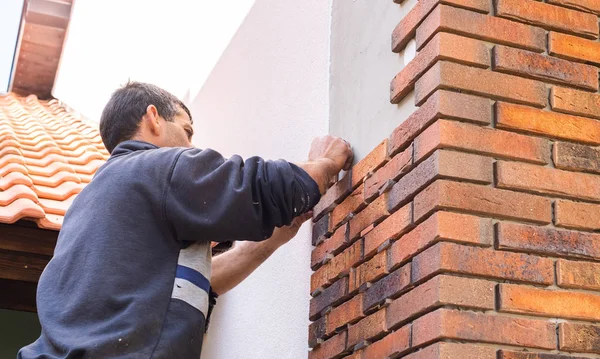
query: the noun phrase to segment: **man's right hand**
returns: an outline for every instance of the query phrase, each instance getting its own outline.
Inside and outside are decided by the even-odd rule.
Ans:
[[[353,160],[353,153],[349,144],[341,138],[329,135],[324,136],[313,139],[309,153],[309,161],[300,166],[309,173],[319,186],[320,192],[323,194],[334,177],[342,170],[346,170],[350,168]]]

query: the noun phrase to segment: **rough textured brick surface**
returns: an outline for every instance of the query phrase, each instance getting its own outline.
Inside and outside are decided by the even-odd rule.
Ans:
[[[350,218],[351,214],[359,211],[363,209],[367,204],[364,198],[364,186],[360,186],[357,188],[337,206],[336,206],[331,214],[331,226],[335,228]]]
[[[374,229],[365,235],[364,242],[364,249],[365,257],[370,257],[378,251],[379,247],[387,243],[392,239],[395,239],[412,228],[412,205],[408,205],[399,209],[374,228]]]
[[[358,237],[363,229],[367,228],[369,225],[378,223],[389,215],[388,209],[386,201],[386,196],[381,196],[379,197],[351,219],[349,223],[349,238],[352,240]]]
[[[521,76],[533,78],[548,82],[563,84],[590,90],[598,91],[598,69],[592,66],[572,62],[528,51],[502,46],[496,46],[494,49],[494,70]]]
[[[385,311],[382,309],[366,317],[357,323],[349,327],[348,332],[347,348],[351,348],[365,340],[369,340],[383,334],[387,331],[385,324]]]
[[[438,148],[449,148],[480,153],[496,157],[512,159],[542,164],[547,164],[550,160],[550,142],[544,139],[527,136],[506,131],[480,127],[474,125],[445,120],[438,120],[420,135],[414,142],[414,153],[415,161],[420,161]]]
[[[557,226],[574,229],[595,230],[600,230],[600,205],[564,200],[557,200],[555,203],[555,223]]]
[[[595,173],[600,173],[600,148],[570,143],[558,142],[553,146],[553,160],[556,167],[559,168],[574,171],[590,172]]]
[[[519,130],[548,137],[594,144],[600,144],[600,121],[582,117],[558,113],[529,107],[520,105],[505,103],[496,103],[496,111],[497,127],[502,128]]]
[[[572,32],[579,35],[591,38],[597,38],[599,30],[597,17],[594,15],[544,3],[527,0],[498,0],[496,8],[497,15],[503,17],[553,30],[557,30],[565,32]]]
[[[313,322],[309,326],[309,331],[308,344],[310,348],[313,348],[319,344],[319,340],[323,338],[326,333],[326,317],[324,316],[319,319]]]
[[[343,300],[347,296],[348,292],[348,278],[346,277],[337,281],[327,288],[323,290],[323,292],[318,295],[310,300],[310,306],[309,315],[311,320],[314,320],[319,317],[320,312],[321,312],[329,306],[334,305],[339,302]]]
[[[510,20],[478,13],[445,5],[441,5],[436,8],[419,27],[416,34],[417,45],[418,49],[422,48],[434,34],[440,31],[444,31],[465,34],[480,39],[500,44],[503,44],[539,52],[544,52],[546,45],[545,32],[543,29],[515,22]]]
[[[591,353],[600,354],[600,326],[596,325],[579,324],[571,323],[560,323],[558,332],[559,336],[559,347],[561,350],[585,353]]]
[[[313,226],[312,237],[312,244],[315,245],[321,242],[327,238],[331,234],[330,229],[331,224],[330,217],[327,213],[326,215],[321,216],[321,218],[315,222]]]
[[[399,329],[391,333],[382,339],[375,342],[366,347],[362,353],[362,359],[367,359],[386,358],[392,355],[403,353],[410,348],[410,327],[407,326]]]
[[[394,156],[394,157],[365,181],[364,193],[364,197],[367,201],[372,199],[379,195],[380,191],[384,191],[402,175],[406,173],[411,167],[413,150],[412,146]]]
[[[411,281],[411,267],[409,263],[392,272],[387,276],[373,284],[372,286],[367,289],[364,295],[364,304],[363,308],[366,310],[378,304],[380,304],[387,299],[396,296],[408,288]]]
[[[343,332],[329,339],[316,348],[309,352],[309,359],[326,359],[335,357],[344,352],[346,347],[347,332]]]
[[[336,204],[341,202],[347,195],[351,193],[352,182],[352,178],[351,173],[347,173],[342,179],[337,182],[322,196],[320,201],[313,209],[314,216],[313,220],[317,220],[327,213],[328,213],[334,208]]]
[[[600,308],[600,295],[596,294],[572,292],[561,290],[548,290],[524,286],[509,284],[500,284],[498,292],[499,294],[499,311],[514,313],[520,313],[550,317],[596,321],[600,318],[600,313],[597,308]]]
[[[314,248],[311,254],[311,268],[315,268],[315,267],[323,262],[331,256],[339,253],[348,243],[347,228],[347,224],[337,229],[332,236],[324,241]]]
[[[431,68],[416,82],[415,89],[416,104],[420,105],[437,89],[449,88],[483,96],[488,96],[495,99],[504,100],[533,106],[541,108],[547,105],[548,92],[545,85],[541,82],[516,76],[444,61],[437,63]],[[519,87],[519,91],[514,90]]]
[[[537,253],[578,258],[596,259],[600,259],[600,234],[589,233],[545,227],[532,226],[513,223],[499,223],[497,228],[498,234],[498,247],[504,249],[509,249],[531,253]]]
[[[548,3],[560,5],[583,11],[588,11],[600,15],[600,3],[596,0],[548,0]]]
[[[600,263],[585,262],[579,261],[572,261],[562,259],[558,260],[556,265],[557,277],[557,285],[564,288],[573,288],[600,291]]]
[[[370,173],[386,163],[388,158],[387,151],[388,148],[387,143],[387,139],[385,139],[364,158],[357,163],[352,169],[352,187],[354,187],[362,182],[366,176],[370,174]]]
[[[360,265],[354,270],[350,272],[349,281],[349,290],[352,291],[361,287],[368,283],[371,283],[388,274],[387,265],[387,255],[385,252],[381,252],[369,260]]]
[[[553,32],[551,32],[548,38],[549,44],[549,50],[550,54],[559,57],[576,61],[584,62],[588,62],[596,64],[600,64],[600,43],[575,36]]]
[[[574,356],[566,354],[556,354],[540,353],[536,353],[521,351],[522,352],[514,351],[500,350],[498,353],[498,359],[584,359],[584,357],[578,356]]]
[[[438,342],[405,357],[407,359],[497,359],[495,348],[469,344],[464,344],[444,342]]]
[[[357,321],[363,317],[363,310],[362,306],[363,302],[362,295],[357,295],[346,302],[333,309],[327,315],[326,328],[326,332],[328,335],[334,332],[338,328]]]
[[[554,349],[556,345],[555,324],[549,321],[533,319],[515,318],[479,313],[444,309],[440,309],[416,320],[413,324],[413,347],[429,343],[439,339],[449,339],[475,341],[479,342],[505,344],[545,349]]]
[[[555,111],[600,119],[600,94],[587,92],[578,90],[561,87],[553,87],[550,98],[552,109]]]

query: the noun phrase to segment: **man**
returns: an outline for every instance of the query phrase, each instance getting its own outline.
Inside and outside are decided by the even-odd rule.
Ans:
[[[199,358],[206,321],[214,292],[222,294],[240,283],[276,249],[294,236],[302,221],[306,220],[329,182],[340,170],[348,168],[352,160],[352,152],[346,141],[329,136],[313,140],[307,163],[294,164],[283,161],[266,161],[257,157],[243,161],[238,155],[226,160],[214,150],[193,148],[191,141],[193,130],[191,114],[184,104],[168,92],[150,84],[130,83],[115,92],[104,109],[100,123],[101,137],[111,156],[72,204],[65,217],[53,258],[44,271],[38,284],[37,303],[42,332],[39,340],[19,351],[18,358]],[[242,241],[228,252],[211,259],[211,242],[234,241]]]

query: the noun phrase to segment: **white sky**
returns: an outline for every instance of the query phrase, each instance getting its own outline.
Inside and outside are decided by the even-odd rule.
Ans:
[[[0,0],[0,92],[6,92],[7,90],[10,79],[10,75],[14,54],[23,4],[23,0]]]

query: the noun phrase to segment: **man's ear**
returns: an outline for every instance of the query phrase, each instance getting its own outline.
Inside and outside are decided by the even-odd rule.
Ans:
[[[152,134],[156,136],[160,136],[161,130],[161,126],[158,111],[154,105],[149,105],[146,110],[146,112],[142,118],[145,125]]]

